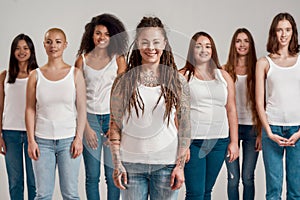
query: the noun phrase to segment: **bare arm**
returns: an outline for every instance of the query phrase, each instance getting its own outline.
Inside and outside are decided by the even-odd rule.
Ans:
[[[236,106],[235,97],[235,86],[233,81],[229,74],[224,70],[221,70],[223,76],[227,83],[227,88],[228,92],[226,108],[228,121],[229,125],[230,138],[230,142],[228,146],[228,150],[229,162],[231,162],[238,158],[239,154],[238,139],[238,122]]]
[[[75,65],[74,66],[79,69],[82,70],[83,70],[83,59],[81,55],[79,56],[78,56],[75,62]]]
[[[268,72],[269,68],[269,64],[266,58],[265,57],[258,59],[256,66],[256,105],[257,111],[263,127],[265,130],[269,138],[276,142],[278,145],[283,146],[290,146],[287,139],[273,134],[269,124],[265,110],[265,86],[266,76]]]
[[[117,56],[117,59],[116,59],[118,67],[117,74],[120,74],[126,71],[127,67],[126,62],[124,56]]]
[[[0,75],[0,154],[6,155],[6,146],[4,141],[2,137],[2,126],[3,114],[4,104],[5,94],[4,90],[5,78],[7,73],[5,69]]]
[[[25,119],[28,141],[28,153],[30,158],[36,160],[37,160],[40,154],[39,149],[34,137],[35,127],[36,104],[36,85],[37,81],[36,76],[36,70],[34,70],[30,73],[27,84],[26,97],[26,102]]]
[[[76,136],[72,144],[71,150],[72,152],[73,158],[77,157],[81,154],[83,150],[82,141],[84,129],[86,122],[86,91],[85,82],[81,70],[75,68],[75,77],[76,97],[77,119],[77,123]]]

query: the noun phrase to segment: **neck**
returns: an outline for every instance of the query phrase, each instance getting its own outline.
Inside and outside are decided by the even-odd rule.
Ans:
[[[108,53],[106,47],[105,49],[96,47],[89,53],[90,56],[100,58],[104,58],[108,57]]]
[[[158,69],[159,63],[154,63],[156,64],[142,64],[142,71],[148,73],[149,72],[153,72],[157,73]]]
[[[54,59],[48,59],[48,63],[46,64],[47,66],[53,68],[51,67],[55,68],[59,68],[67,64],[63,61],[63,59],[61,58],[58,58]]]
[[[237,67],[241,67],[246,66],[246,56],[240,56],[237,61]]]
[[[27,61],[25,62],[19,62],[18,64],[19,68],[19,72],[26,72],[27,73],[28,62]]]
[[[290,54],[288,50],[288,46],[286,46],[278,50],[278,53],[281,58],[286,58],[290,56]]]

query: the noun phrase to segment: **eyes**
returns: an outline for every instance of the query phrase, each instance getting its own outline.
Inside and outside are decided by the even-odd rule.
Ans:
[[[160,40],[148,41],[150,40],[141,40],[139,43],[140,48],[148,48],[153,45],[153,47],[159,49],[163,48],[163,46],[164,42]]]
[[[54,43],[58,44],[62,44],[64,42],[61,40],[53,40],[55,41],[49,40],[47,40],[46,39],[45,44],[50,45]]]
[[[203,49],[201,48],[206,49],[211,49],[212,48],[211,44],[203,44],[205,45],[200,44],[196,44],[195,47],[195,49]]]
[[[110,36],[109,32],[105,32],[103,33],[99,31],[95,31],[94,34],[98,36],[102,36],[103,35],[107,37],[111,37]]]
[[[16,51],[19,50],[25,50],[25,51],[29,50],[29,47],[28,46],[22,47],[18,47],[20,46],[16,47],[15,51],[16,49]]]
[[[284,28],[286,29],[282,28],[278,28],[277,27],[276,32],[280,34],[284,32],[289,33],[293,32],[292,31],[292,28]]]
[[[251,42],[247,39],[241,40],[243,39],[237,39],[236,41],[237,45],[239,43],[245,42],[243,43],[248,43]]]

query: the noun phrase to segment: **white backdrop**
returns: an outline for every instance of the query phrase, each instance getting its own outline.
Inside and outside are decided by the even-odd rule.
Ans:
[[[175,0],[157,0],[147,1],[133,0],[123,1],[111,0],[107,1],[93,0],[0,0],[0,70],[7,68],[9,57],[10,46],[14,37],[20,33],[24,33],[29,35],[33,39],[36,49],[38,64],[42,65],[46,62],[46,58],[42,43],[45,31],[53,27],[57,27],[61,28],[66,32],[69,44],[64,56],[66,62],[70,64],[74,64],[76,54],[79,47],[81,37],[86,23],[90,21],[93,16],[106,12],[114,14],[122,20],[128,30],[132,33],[137,24],[144,15],[154,15],[160,18],[170,31],[170,41],[175,54],[178,67],[181,68],[184,63],[188,46],[188,41],[195,32],[201,31],[205,31],[211,34],[215,41],[218,51],[221,64],[225,63],[227,58],[230,42],[234,31],[240,27],[247,27],[253,35],[256,45],[257,54],[259,58],[267,53],[265,49],[269,27],[274,16],[280,12],[288,12],[294,16],[296,22],[300,23],[300,1],[296,0],[286,0],[282,1],[272,0],[254,0],[250,1],[242,0],[228,0],[226,1],[214,0],[205,1],[201,0],[179,1]],[[261,154],[257,165],[256,178],[256,200],[264,199],[265,191],[265,183],[262,159]],[[224,165],[213,191],[213,199],[227,199],[226,194],[226,169]],[[0,199],[9,200],[7,179],[4,160],[3,156],[0,156]],[[79,180],[79,191],[82,199],[86,199],[84,185],[84,167],[82,162]],[[106,199],[105,192],[106,194],[103,176],[101,180],[102,199]],[[53,199],[61,199],[59,192],[59,187],[57,182]],[[179,199],[184,199],[184,187],[180,192]]]

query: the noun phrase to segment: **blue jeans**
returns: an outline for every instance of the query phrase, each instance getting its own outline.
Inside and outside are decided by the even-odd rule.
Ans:
[[[266,183],[266,200],[277,200],[281,199],[283,179],[283,156],[285,155],[286,176],[287,196],[287,200],[300,200],[300,144],[298,140],[294,147],[281,147],[275,142],[270,139],[269,138],[264,130],[263,131],[262,141],[263,159],[265,167]],[[299,130],[299,126],[276,126],[270,125],[273,134],[279,135],[285,138],[289,138],[295,133]]]
[[[73,142],[74,138],[71,138],[55,140],[43,139],[36,137],[36,141],[38,145],[40,151],[40,155],[37,161],[33,161],[33,167],[35,175],[37,188],[37,195],[35,200],[51,200],[52,198],[55,183],[56,167],[58,167],[59,179],[61,193],[64,200],[79,200],[78,189],[78,179],[81,157],[81,155],[75,159],[73,159],[70,151],[72,142]]]
[[[26,131],[6,130],[2,130],[3,136],[5,143],[7,151],[5,156],[6,168],[8,176],[9,186],[9,191],[11,200],[24,200],[24,175],[23,156],[23,152],[24,152],[27,183],[28,200],[33,200],[36,194],[35,189],[36,191],[34,176],[31,159],[29,158],[27,148],[28,150],[27,135]]]
[[[199,139],[193,140],[190,147],[190,160],[185,166],[184,172],[185,172],[186,198],[186,200],[211,200],[211,195],[212,189],[223,164],[227,151],[228,144],[229,142],[229,138],[222,139],[209,139],[205,140]]]
[[[171,174],[175,166],[174,164],[168,165],[144,164],[138,163],[134,163],[122,162],[127,172],[127,176],[128,180],[127,182],[126,189],[121,191],[122,199],[127,200],[148,200],[148,195],[150,196],[150,200],[177,200],[178,194],[178,190],[172,191],[170,185]]]
[[[242,141],[243,156],[242,165],[242,182],[244,187],[243,192],[243,200],[254,200],[255,191],[254,180],[254,174],[256,166],[258,155],[258,151],[257,153],[255,149],[256,141],[256,132],[252,125],[239,125],[238,127],[239,137],[239,141]],[[227,188],[228,200],[239,200],[239,191],[240,171],[240,167],[239,158],[233,162],[229,164],[228,159],[225,159],[227,168],[228,183]]]
[[[99,184],[101,172],[100,173],[101,165],[101,154],[103,148],[103,155],[105,176],[107,187],[107,199],[112,200],[119,200],[120,196],[120,191],[114,184],[112,176],[113,176],[113,167],[111,154],[109,146],[103,144],[108,139],[103,135],[108,132],[110,116],[109,114],[103,115],[98,115],[87,113],[87,118],[88,122],[92,129],[96,132],[98,139],[98,146],[96,150],[89,147],[84,137],[83,142],[84,146],[83,155],[85,165],[86,179],[86,183],[85,183],[87,199],[92,200],[100,200]]]

